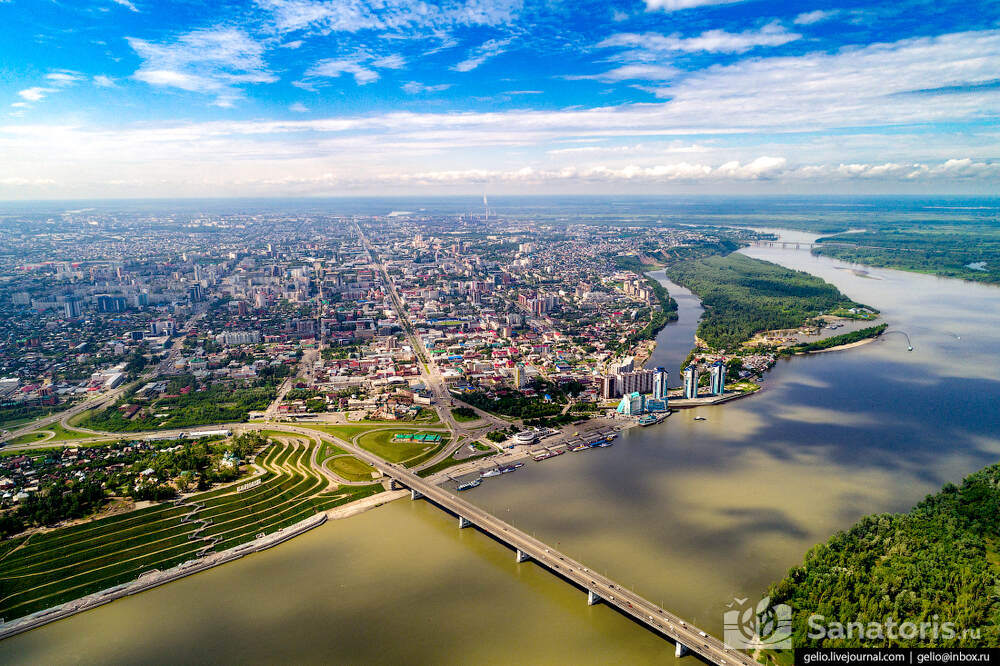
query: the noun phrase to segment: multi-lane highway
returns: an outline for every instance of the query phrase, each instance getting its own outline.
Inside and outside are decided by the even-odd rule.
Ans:
[[[426,386],[432,393],[441,418],[456,435],[453,441],[457,443],[461,434],[467,434],[467,428],[456,422],[451,413],[450,407],[455,401],[447,387],[447,383],[422,341],[415,333],[403,307],[402,299],[381,260],[377,259],[368,240],[357,223],[356,231],[365,249],[369,263],[376,268],[398,319],[405,332],[414,353],[418,358],[418,365]],[[509,427],[510,423],[481,410],[461,403],[465,406],[472,408],[480,418],[500,427]]]

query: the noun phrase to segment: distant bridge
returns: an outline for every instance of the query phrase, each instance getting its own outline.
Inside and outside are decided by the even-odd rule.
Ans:
[[[803,242],[771,240],[756,240],[750,242],[751,245],[757,247],[779,247],[785,249],[811,249],[822,246],[823,244],[808,242]]]
[[[856,248],[862,246],[847,242],[832,242],[828,241],[823,243],[799,241],[763,240],[748,241],[751,246],[760,247],[779,247],[785,249],[806,249],[810,250],[822,247],[843,247]]]

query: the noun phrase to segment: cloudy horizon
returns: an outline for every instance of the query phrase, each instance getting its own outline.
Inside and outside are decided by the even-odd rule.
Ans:
[[[1000,12],[994,3],[910,0],[895,3],[654,0],[606,3],[463,0],[417,3],[400,0],[235,0],[218,3],[182,0],[167,8],[148,0],[86,0],[73,7],[25,0],[0,0],[5,66],[0,95],[6,106],[0,125],[0,199],[353,195],[506,193],[787,194],[901,193],[990,194],[1000,185]]]

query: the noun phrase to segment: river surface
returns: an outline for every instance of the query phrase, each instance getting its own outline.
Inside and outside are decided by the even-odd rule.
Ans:
[[[760,394],[725,405],[676,412],[661,425],[627,431],[612,448],[565,455],[486,482],[464,496],[721,637],[725,607],[736,597],[757,598],[813,545],[868,513],[905,510],[936,489],[1000,458],[1000,361],[1000,289],[929,276],[853,266],[793,249],[750,248],[745,253],[819,275],[855,299],[881,309],[892,330],[908,333],[914,352],[899,333],[848,351],[783,359],[768,376]],[[328,524],[279,547],[1,642],[0,663],[407,663],[561,664],[674,663],[673,646],[604,606],[587,607],[584,594],[530,563],[516,565],[512,551],[474,530],[458,530],[452,517],[424,503],[402,500],[352,518]],[[665,328],[651,364],[667,367],[675,384],[677,367],[688,351],[700,306],[680,290],[671,290],[680,305],[680,321]]]

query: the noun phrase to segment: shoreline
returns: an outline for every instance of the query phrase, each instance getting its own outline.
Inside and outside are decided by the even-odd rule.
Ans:
[[[867,337],[857,341],[824,349],[799,352],[794,352],[794,356],[817,354],[845,350],[860,346],[865,345],[877,340],[882,336]]]
[[[124,597],[133,595],[242,558],[248,555],[267,550],[331,521],[351,517],[408,495],[408,490],[382,492],[312,516],[257,540],[253,540],[218,553],[211,554],[199,559],[189,560],[164,571],[151,570],[128,582],[86,595],[40,611],[6,622],[0,621],[0,641],[11,637],[106,604]]]
[[[696,398],[676,398],[668,401],[668,407],[671,409],[686,409],[723,404],[735,400],[748,397],[759,393],[763,388],[745,392],[725,394],[721,396],[708,396]]]

